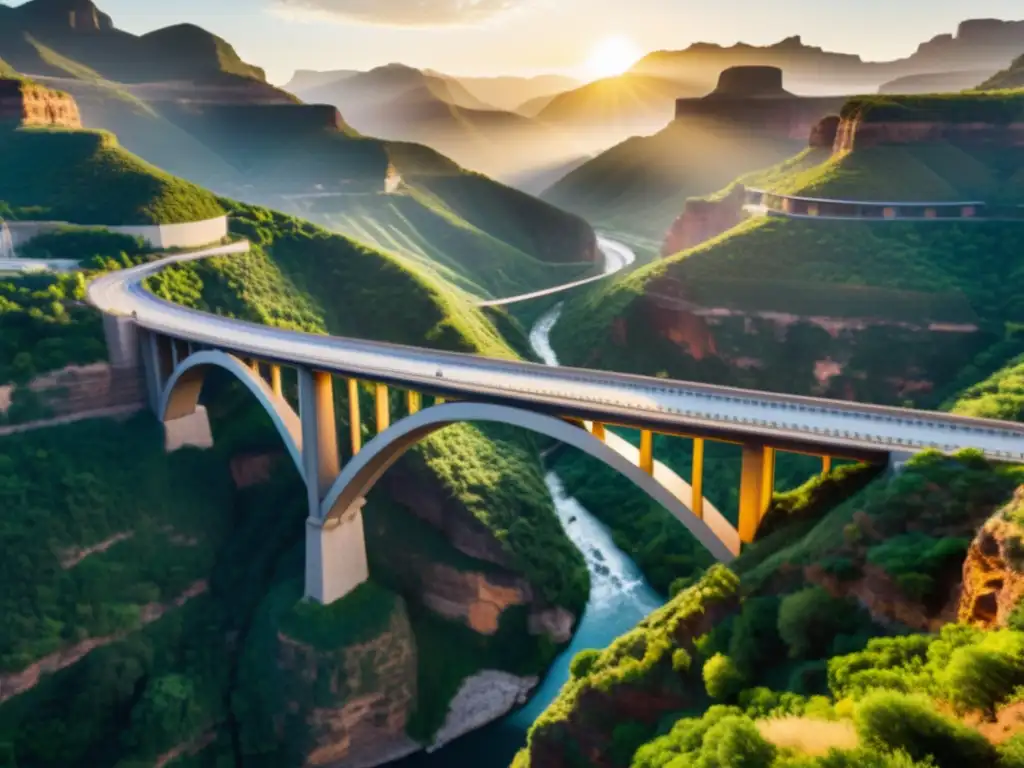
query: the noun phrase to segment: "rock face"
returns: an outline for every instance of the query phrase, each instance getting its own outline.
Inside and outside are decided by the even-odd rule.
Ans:
[[[443,564],[431,564],[421,571],[421,602],[436,613],[446,618],[459,621],[480,634],[493,635],[497,632],[502,614],[511,606],[528,604],[532,599],[532,590],[526,581],[517,577],[500,573],[491,574],[464,572]]]
[[[1006,627],[1010,616],[1024,596],[1024,559],[1021,548],[1024,531],[1014,518],[1014,512],[1024,509],[1024,485],[1017,490],[1013,501],[982,528],[970,547],[963,569],[963,586],[958,608],[958,621],[988,628]]]
[[[417,750],[419,746],[404,733],[416,702],[417,663],[414,636],[403,604],[393,614],[386,630],[372,640],[334,653],[322,651],[279,634],[278,666],[292,681],[292,686],[303,684],[320,692],[306,716],[312,742],[307,754],[306,765],[339,768],[364,768],[394,759]],[[288,704],[289,711],[298,712],[304,708],[297,700]],[[327,680],[322,679],[327,669],[334,671]],[[328,706],[323,698],[331,699]]]
[[[77,32],[105,32],[114,28],[111,17],[101,11],[89,0],[35,0],[22,7],[21,12],[32,19],[44,24],[71,29]]]
[[[26,80],[8,79],[0,79],[0,127],[48,127],[81,128],[82,124],[76,102],[71,96],[43,87]]]
[[[539,681],[536,677],[520,678],[505,672],[486,670],[465,680],[451,703],[446,721],[435,737],[435,741],[428,751],[436,750],[453,740],[485,725],[505,715],[517,706],[524,703]]]
[[[661,252],[661,256],[668,256],[693,247],[731,229],[742,221],[743,215],[744,189],[738,185],[726,198],[717,201],[701,200],[691,200],[686,203],[683,214],[675,221],[666,236]]]
[[[783,89],[783,72],[781,68],[769,66],[737,66],[725,70],[720,74],[717,89],[708,97],[724,96],[746,98],[758,98],[788,96],[793,95]]]
[[[841,120],[838,115],[830,115],[821,120],[812,128],[809,140],[809,147],[817,149],[832,149],[835,145],[839,130]]]
[[[859,113],[843,118],[839,126],[833,149],[835,153],[848,152],[880,145],[900,145],[947,142],[956,145],[976,147],[1024,147],[1024,121],[1001,124],[982,122],[950,122],[923,117],[914,121],[871,121]]]

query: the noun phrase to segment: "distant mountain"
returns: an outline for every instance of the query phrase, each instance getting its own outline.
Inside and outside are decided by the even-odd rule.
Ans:
[[[878,89],[879,93],[886,94],[912,94],[957,92],[973,88],[994,74],[993,70],[968,70],[964,71],[953,71],[904,76],[884,83]]]
[[[263,70],[244,62],[227,41],[194,25],[181,24],[138,36],[116,29],[111,18],[88,0],[31,0],[18,8],[7,8],[0,19],[0,51],[12,66],[31,75],[66,76],[74,65],[80,65],[108,80],[124,83],[137,83],[153,81],[182,81],[229,84],[283,99],[283,93],[267,84]],[[59,56],[50,56],[48,51],[57,52]]]
[[[1008,68],[998,73],[982,83],[977,87],[986,90],[1024,88],[1024,54],[1014,60]]]
[[[300,90],[306,90],[359,74],[359,70],[335,70],[329,71],[297,70],[290,81],[282,86],[283,89],[292,93],[296,93]]]
[[[341,75],[326,81],[305,75],[292,81],[321,83],[308,89],[298,89],[293,92],[305,101],[335,105],[348,122],[362,133],[389,139],[424,143],[451,157],[462,165],[501,179],[530,178],[532,170],[567,162],[586,153],[570,134],[514,112],[492,108],[474,95],[458,79],[397,64],[392,64],[364,72]],[[539,190],[536,182],[525,188]]]
[[[685,78],[710,85],[716,73],[728,67],[739,65],[769,65],[784,68],[788,82],[797,93],[810,94],[827,91],[832,93],[869,92],[891,80],[910,75],[960,71],[996,71],[1004,67],[1024,49],[1024,21],[1005,21],[993,19],[978,19],[961,22],[955,34],[939,35],[920,45],[913,55],[904,59],[885,62],[866,62],[856,55],[827,51],[819,47],[805,44],[800,36],[790,37],[769,46],[756,46],[740,43],[728,47],[706,43],[697,43],[682,51],[660,51],[646,56],[632,68],[631,72],[676,79]]]
[[[534,100],[549,99],[560,93],[579,87],[581,83],[574,79],[559,75],[543,75],[532,77],[501,76],[495,77],[448,76],[443,77],[457,80],[471,93],[482,101],[496,108],[509,111],[521,111],[520,107]],[[523,112],[529,117],[534,115]]]

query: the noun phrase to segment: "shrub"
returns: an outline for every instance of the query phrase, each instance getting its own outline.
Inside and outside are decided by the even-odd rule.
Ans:
[[[711,698],[721,700],[729,699],[737,693],[743,684],[743,675],[729,657],[722,654],[717,654],[706,662],[703,668],[703,677],[707,693]]]
[[[852,606],[846,601],[835,599],[820,587],[811,587],[785,597],[780,604],[778,618],[778,634],[789,649],[790,658],[817,658],[824,655],[832,638],[851,623]]]
[[[941,682],[948,698],[960,711],[979,710],[993,715],[997,705],[1008,699],[1016,687],[1024,682],[1024,636],[1013,632],[1000,632],[985,636],[978,645],[963,647],[954,651],[941,677]]]
[[[729,716],[721,719],[706,732],[701,749],[700,758],[697,763],[698,768],[770,768],[776,756],[776,748],[763,737],[750,719],[742,716]]]
[[[585,677],[589,674],[594,664],[600,656],[600,651],[593,649],[586,649],[577,653],[570,664],[570,672],[573,679]]]
[[[857,732],[866,746],[896,750],[903,749],[912,758],[920,761],[931,757],[939,768],[962,768],[969,766],[980,768],[993,765],[995,761],[995,750],[980,733],[935,711],[929,702],[909,695],[892,692],[875,692],[866,697],[857,708],[855,718]]]
[[[930,761],[920,762],[914,760],[904,751],[889,752],[871,748],[862,747],[851,751],[831,750],[828,755],[818,759],[814,764],[814,768],[933,768],[934,764]]]
[[[692,656],[684,649],[676,649],[672,655],[672,664],[673,670],[680,674],[684,674],[689,671],[692,665]]]
[[[744,603],[742,611],[735,621],[729,646],[729,655],[743,672],[749,675],[757,668],[760,662],[774,659],[779,656],[783,646],[777,630],[780,601],[776,596],[750,598]]]
[[[1024,733],[1014,736],[998,747],[999,753],[998,768],[1024,768]]]

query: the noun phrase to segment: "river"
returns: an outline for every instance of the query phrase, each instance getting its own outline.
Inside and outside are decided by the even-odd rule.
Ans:
[[[546,483],[553,497],[559,518],[567,534],[585,557],[591,580],[590,596],[576,633],[568,648],[556,660],[528,703],[505,718],[453,742],[432,754],[420,753],[390,765],[403,768],[508,768],[516,752],[524,745],[528,728],[557,695],[569,676],[569,663],[579,651],[590,648],[604,648],[663,603],[663,599],[649,586],[633,561],[614,545],[610,532],[572,497],[567,496],[559,477],[554,472],[547,474]],[[548,365],[559,365],[549,340],[550,332],[559,319],[562,307],[560,303],[540,318],[531,330],[530,343],[535,353]]]

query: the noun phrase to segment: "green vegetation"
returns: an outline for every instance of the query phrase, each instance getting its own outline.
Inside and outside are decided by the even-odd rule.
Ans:
[[[969,416],[998,419],[1019,422],[1024,420],[1024,355],[1013,359],[1008,365],[982,381],[966,390],[956,401],[951,408],[952,412]]]
[[[978,86],[980,90],[989,90],[1016,89],[1024,87],[1024,55],[1013,61],[1008,68],[999,72]]]
[[[19,218],[61,220],[77,224],[136,225],[198,221],[223,215],[223,210],[213,195],[198,187],[161,171],[122,149],[114,136],[102,132],[24,129],[0,133],[0,179],[5,201]],[[104,189],[104,195],[96,195],[96,188]]]
[[[687,199],[708,194],[726,185],[738,176],[754,169],[771,165],[798,151],[803,142],[751,136],[749,132],[733,130],[726,125],[701,125],[678,119],[657,134],[633,137],[598,155],[570,173],[543,193],[544,199],[582,215],[601,228],[652,239],[656,252],[668,228],[682,212]]]

